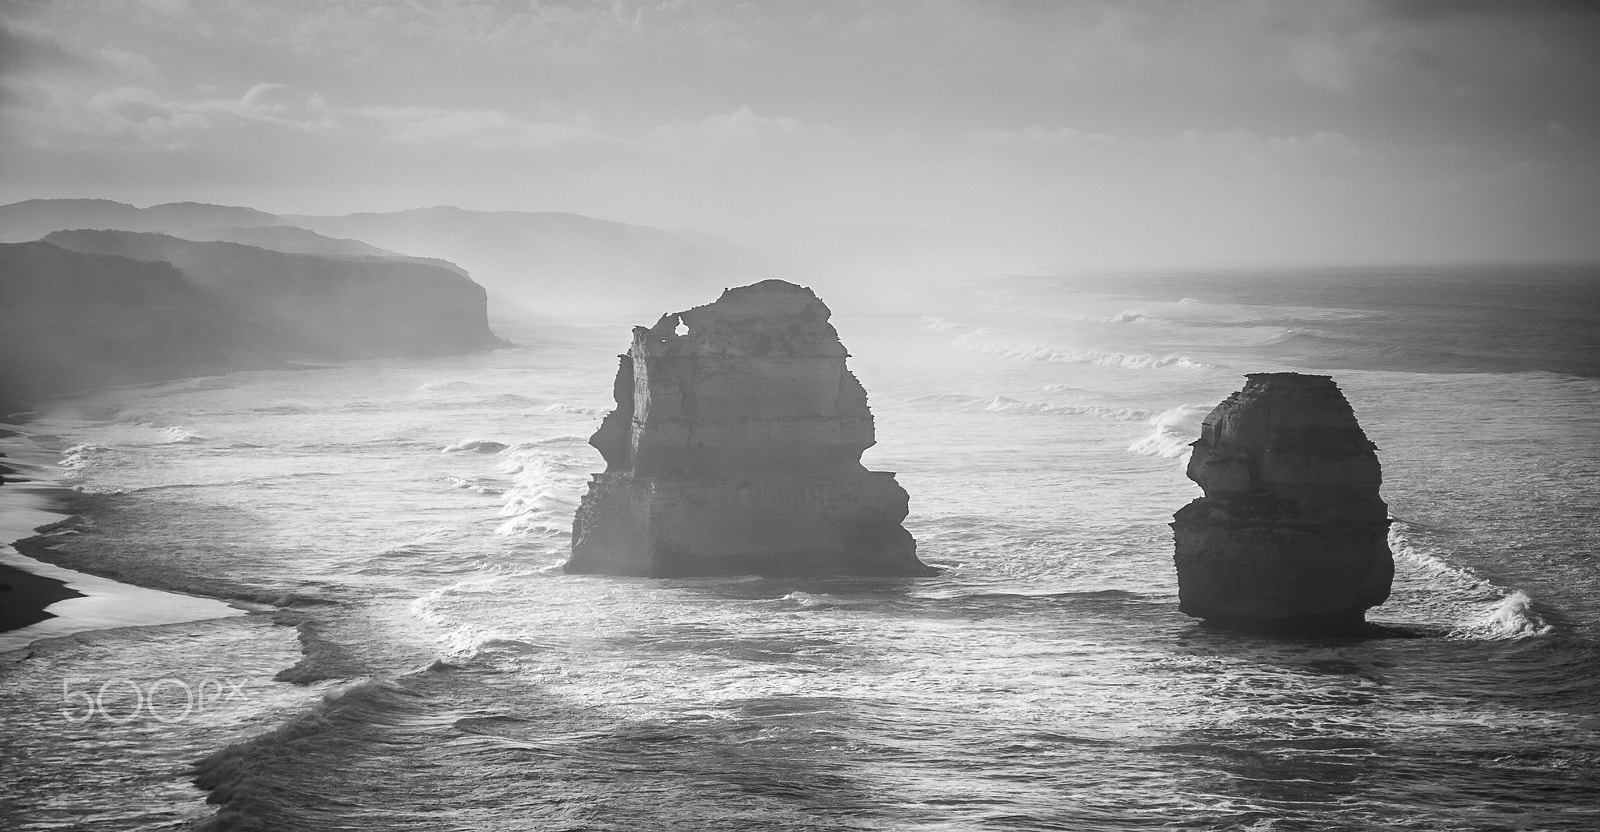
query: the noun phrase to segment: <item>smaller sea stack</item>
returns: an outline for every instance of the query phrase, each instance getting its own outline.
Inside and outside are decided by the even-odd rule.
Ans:
[[[1181,611],[1216,626],[1297,635],[1359,635],[1364,629],[1364,611],[1387,600],[1395,569],[1386,537],[1390,521],[1379,491],[1382,479],[1375,446],[1368,439],[1332,377],[1291,373],[1258,373],[1206,417],[1186,470],[1206,494],[1177,511],[1173,524]]]
[[[874,424],[863,387],[846,367],[847,354],[829,320],[831,310],[809,289],[775,279],[725,291],[716,302],[665,316],[653,327],[634,327],[632,348],[623,356],[613,390],[617,405],[589,441],[605,458],[608,470],[595,476],[576,513],[568,572],[664,577],[731,575],[927,575],[936,572],[916,559],[914,540],[901,524],[908,512],[908,496],[891,473],[866,471],[859,459],[874,442]]]

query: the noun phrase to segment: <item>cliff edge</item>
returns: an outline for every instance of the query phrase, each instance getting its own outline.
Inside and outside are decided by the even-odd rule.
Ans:
[[[669,577],[742,574],[781,575],[928,575],[937,572],[916,559],[914,540],[901,524],[908,512],[908,496],[890,473],[868,471],[859,463],[862,452],[874,443],[873,421],[863,386],[845,366],[847,354],[829,320],[831,310],[810,290],[777,279],[725,291],[715,303],[664,316],[652,327],[635,327],[630,352],[621,356],[614,389],[617,405],[589,442],[604,456],[608,470],[595,476],[576,513],[569,572]]]
[[[1354,412],[1331,377],[1290,373],[1248,374],[1246,386],[1219,405],[1205,419],[1186,472],[1206,493],[1176,512],[1173,524],[1181,611],[1211,624],[1246,629],[1309,634],[1357,634],[1363,629],[1365,610],[1388,599],[1395,565],[1387,541],[1388,513],[1379,493],[1382,477],[1376,450],[1358,424]]]

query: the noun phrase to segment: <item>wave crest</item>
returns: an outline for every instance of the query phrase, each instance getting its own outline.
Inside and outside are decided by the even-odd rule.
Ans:
[[[570,534],[572,516],[578,502],[574,495],[577,487],[571,465],[564,465],[533,445],[518,445],[501,452],[501,469],[512,476],[513,484],[506,490],[500,515],[505,519],[497,528],[497,533],[504,535],[528,535],[551,537]]]
[[[1168,409],[1147,419],[1153,428],[1152,432],[1129,445],[1128,451],[1137,455],[1174,459],[1187,456],[1191,445],[1200,435],[1201,423],[1213,407],[1209,405],[1186,404]]]
[[[442,453],[473,452],[482,454],[499,453],[507,449],[509,445],[497,441],[484,439],[473,439],[462,441],[442,448]]]
[[[1176,368],[1191,370],[1213,369],[1211,365],[1180,355],[1157,356],[1147,353],[1132,353],[1112,352],[1090,349],[1072,351],[1034,345],[1021,345],[983,340],[989,330],[978,329],[954,339],[951,343],[960,350],[1018,360],[1073,364],[1090,364],[1127,369],[1153,369]]]
[[[1504,597],[1499,604],[1475,622],[1475,628],[1489,638],[1502,639],[1511,639],[1551,635],[1556,628],[1548,622],[1538,609],[1534,600],[1521,590],[1514,590]]]

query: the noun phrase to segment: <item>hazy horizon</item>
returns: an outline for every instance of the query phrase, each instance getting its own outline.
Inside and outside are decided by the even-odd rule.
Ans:
[[[101,5],[3,3],[0,11],[0,130],[7,173],[0,204],[35,198],[104,198],[142,206],[186,200],[310,216],[436,207],[574,213],[609,221],[746,238],[771,228],[855,225],[929,228],[986,242],[1045,268],[1141,269],[1600,261],[1600,7],[1576,3],[820,3],[764,5],[698,2],[629,3],[207,4],[153,0]]]

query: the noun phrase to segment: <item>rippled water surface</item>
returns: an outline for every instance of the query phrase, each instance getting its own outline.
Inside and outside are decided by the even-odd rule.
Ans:
[[[913,498],[909,526],[939,577],[898,580],[653,580],[563,575],[572,511],[600,457],[585,442],[608,407],[616,355],[630,339],[625,323],[522,323],[497,327],[518,346],[482,356],[236,374],[114,391],[61,403],[14,442],[55,451],[67,483],[83,491],[80,522],[52,534],[49,560],[129,582],[228,599],[251,612],[243,617],[91,633],[34,645],[30,659],[1,663],[0,824],[9,829],[887,829],[1600,829],[1600,384],[1593,369],[1600,302],[1593,274],[1542,271],[1519,289],[1503,273],[1172,276],[1134,281],[1011,278],[911,296],[896,314],[854,312],[836,300],[836,322],[878,418],[869,468],[895,471]],[[1381,451],[1398,571],[1393,598],[1368,616],[1422,637],[1372,640],[1275,640],[1208,631],[1178,613],[1168,519],[1199,492],[1181,471],[1201,418],[1253,371],[1331,372]],[[210,693],[187,712],[184,689]],[[101,698],[86,719],[79,690]]]

